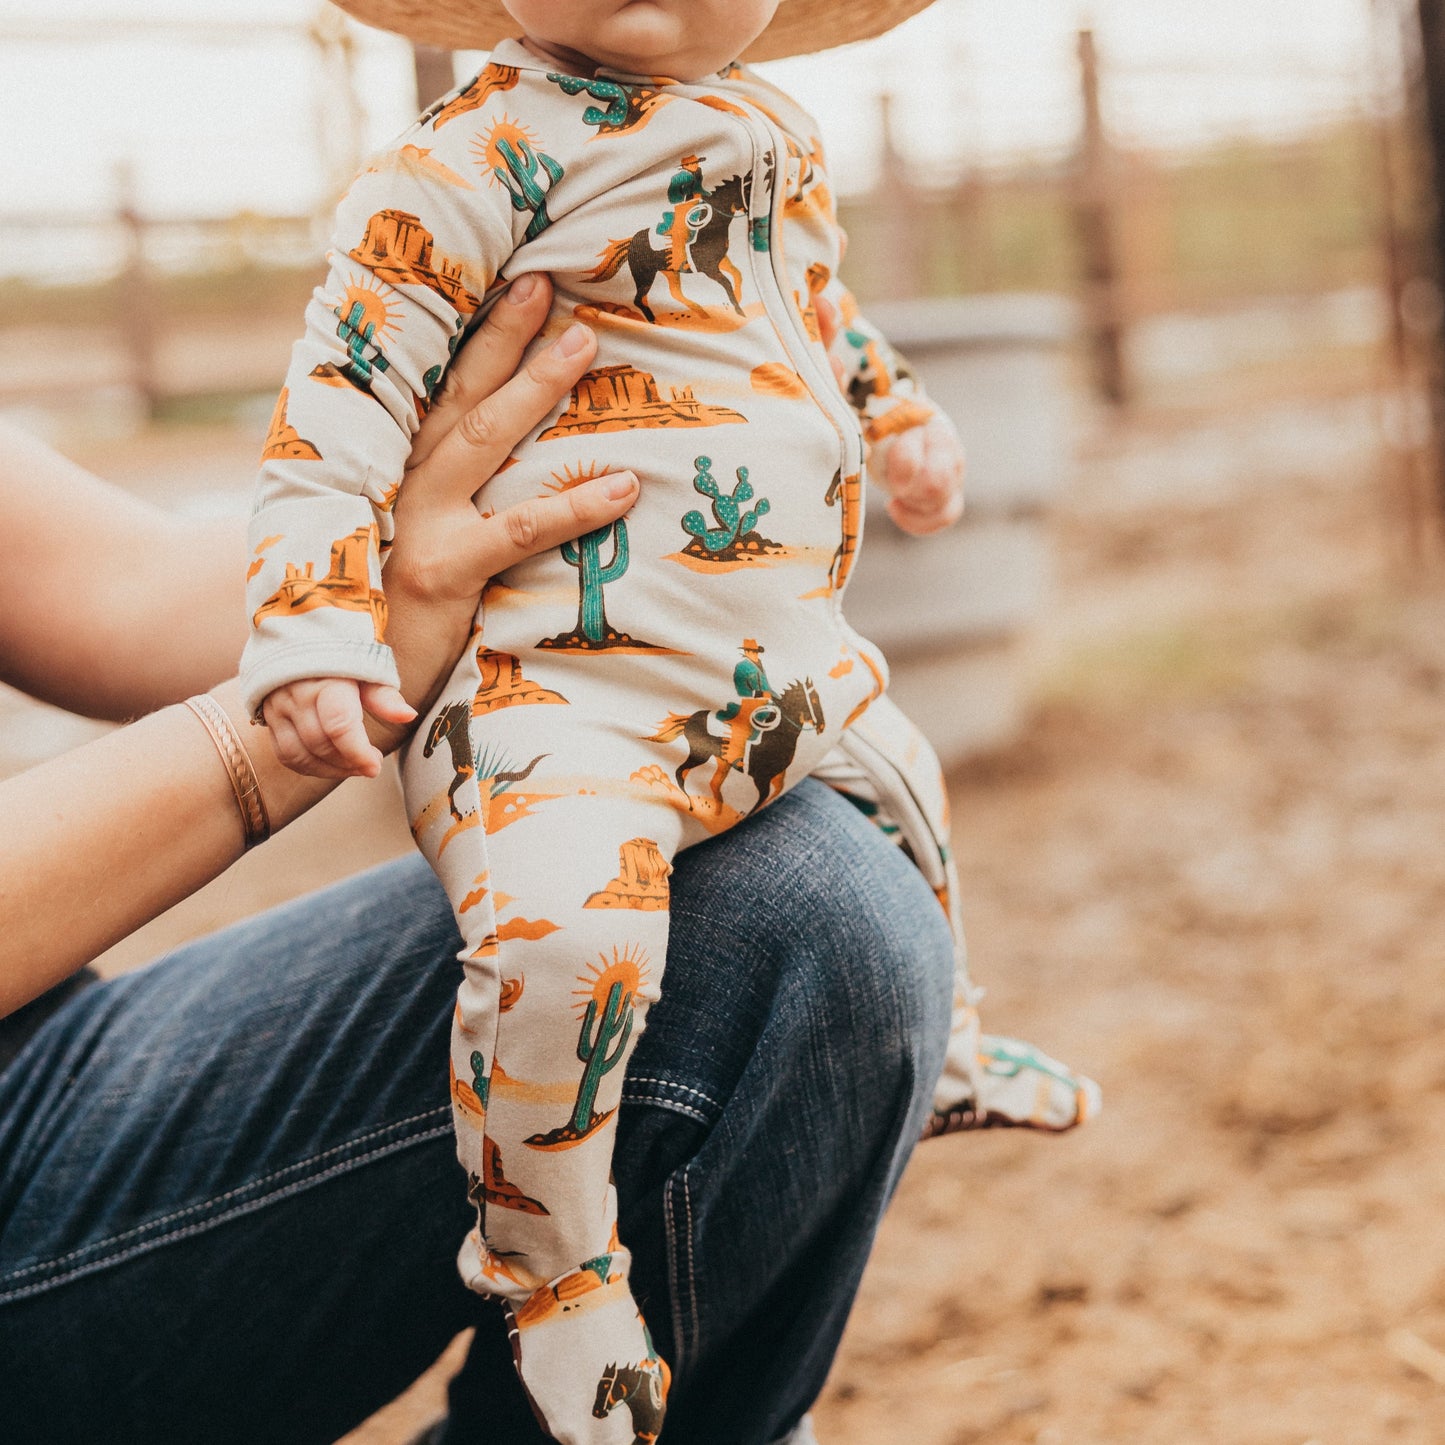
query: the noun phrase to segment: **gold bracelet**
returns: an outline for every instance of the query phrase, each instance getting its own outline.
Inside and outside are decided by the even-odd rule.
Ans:
[[[192,711],[206,728],[226,768],[243,824],[245,851],[263,842],[270,836],[270,823],[252,762],[232,721],[218,702],[208,694],[199,694],[185,700],[184,705]]]

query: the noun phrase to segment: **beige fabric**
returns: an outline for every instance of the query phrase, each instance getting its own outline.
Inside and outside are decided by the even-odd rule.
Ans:
[[[881,35],[930,4],[934,0],[783,0],[774,19],[743,59],[755,62],[814,52]],[[518,31],[517,25],[498,0],[333,0],[341,9],[367,24],[402,35],[414,41],[448,49],[489,50]]]
[[[696,86],[561,76],[509,40],[472,81],[434,106],[356,179],[337,213],[330,275],[313,297],[265,448],[248,579],[253,628],[242,667],[247,706],[303,676],[394,682],[381,566],[412,437],[457,343],[508,283],[532,271],[553,277],[551,336],[579,318],[597,333],[595,365],[519,447],[480,498],[500,508],[628,467],[643,484],[628,518],[506,571],[486,590],[472,642],[404,755],[402,773],[412,831],[451,897],[464,943],[450,1065],[458,1151],[480,1219],[458,1256],[467,1284],[507,1304],[520,1376],[562,1445],[628,1445],[655,1438],[668,1379],[631,1296],[610,1175],[612,1136],[627,1058],[660,988],[667,949],[670,863],[678,851],[731,827],[844,749],[850,765],[829,778],[897,828],[947,908],[952,898],[943,781],[929,747],[886,697],[883,659],[846,624],[841,601],[862,533],[863,456],[934,413],[835,276],[842,246],[816,126],[791,99],[741,66]],[[977,1024],[961,951],[955,1035],[937,1112],[953,1128],[990,1121]],[[1008,1058],[1022,1123],[1062,1123],[1075,1097],[1042,1098],[1030,1062]],[[835,347],[847,394],[835,382],[817,323],[818,297],[828,297],[844,323]]]

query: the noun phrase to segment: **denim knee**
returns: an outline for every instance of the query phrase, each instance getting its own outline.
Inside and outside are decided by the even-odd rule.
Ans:
[[[921,874],[900,849],[885,841],[873,823],[831,788],[808,781],[795,790],[798,806],[785,820],[792,852],[770,848],[771,885],[750,914],[750,927],[783,950],[776,976],[793,997],[814,1003],[813,1028],[827,1038],[829,1050],[850,1052],[868,1065],[879,1083],[888,1078],[914,1090],[921,1110],[941,1069],[951,1016],[954,969],[953,941],[947,918]],[[773,842],[760,831],[769,820],[765,814],[757,822],[761,847]]]

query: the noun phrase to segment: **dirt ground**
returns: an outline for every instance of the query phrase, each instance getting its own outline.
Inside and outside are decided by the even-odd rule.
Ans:
[[[1058,605],[1034,644],[1042,701],[1024,737],[955,777],[956,842],[987,1026],[1031,1039],[1101,1079],[1107,1110],[1089,1129],[1061,1139],[999,1134],[938,1140],[919,1150],[886,1224],[816,1422],[824,1445],[1365,1445],[1445,1441],[1445,748],[1445,586],[1404,582],[1391,557],[1381,481],[1369,467],[1213,488],[1203,499],[1169,489],[1126,509],[1102,505],[1121,459],[1169,455],[1167,437],[1135,431],[1100,438],[1058,524]],[[180,936],[256,906],[315,848],[308,834],[261,872],[223,881],[111,962],[124,967]],[[440,1372],[350,1439],[353,1445],[400,1443],[438,1407]],[[339,800],[329,827],[351,839],[381,803]]]

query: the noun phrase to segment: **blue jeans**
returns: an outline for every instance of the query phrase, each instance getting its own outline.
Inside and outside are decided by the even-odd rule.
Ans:
[[[72,996],[0,1076],[0,1438],[25,1443],[271,1445],[333,1441],[407,1386],[462,1328],[477,1326],[471,1354],[452,1388],[448,1442],[517,1445],[543,1440],[515,1380],[498,1310],[460,1285],[453,1259],[473,1216],[454,1152],[446,1070],[458,942],[447,901],[424,862],[400,861],[184,948],[148,968]],[[615,1160],[622,1237],[635,1252],[634,1284],[675,1381],[663,1440],[686,1445],[767,1445],[789,1432],[822,1387],[880,1219],[927,1112],[949,1025],[952,955],[945,920],[919,874],[867,821],[827,788],[809,781],[743,827],[680,855],[674,882],[667,986],[629,1067]]]

